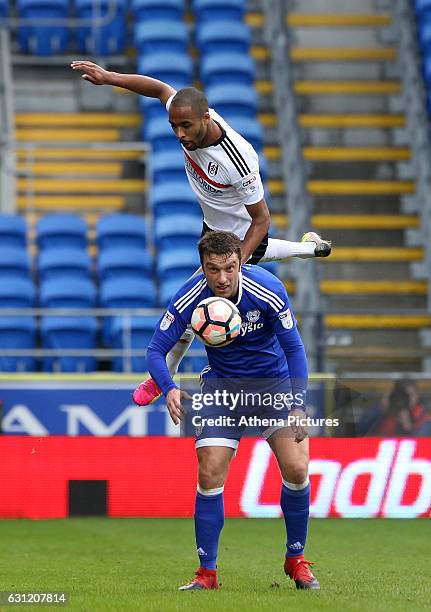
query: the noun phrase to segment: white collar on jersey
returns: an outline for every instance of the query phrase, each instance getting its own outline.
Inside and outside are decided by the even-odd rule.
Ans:
[[[243,289],[242,284],[242,273],[240,270],[238,276],[239,280],[238,291],[238,297],[235,303],[235,305],[238,305],[240,303],[242,296]]]

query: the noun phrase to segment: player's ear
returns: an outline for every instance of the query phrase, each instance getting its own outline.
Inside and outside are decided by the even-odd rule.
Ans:
[[[204,112],[203,118],[204,122],[208,124],[211,118],[210,117],[209,110],[208,110]]]

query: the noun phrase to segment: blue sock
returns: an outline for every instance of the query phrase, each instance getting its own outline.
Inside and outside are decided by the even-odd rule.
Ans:
[[[303,554],[306,542],[309,512],[310,498],[310,485],[308,484],[304,489],[298,490],[289,489],[283,482],[282,487],[280,504],[282,509],[285,521],[287,536],[287,548],[286,557],[294,557]]]
[[[200,566],[209,569],[216,569],[216,563],[218,551],[218,543],[220,534],[224,524],[224,508],[223,493],[216,495],[203,495],[198,492],[196,493],[195,516],[195,532],[197,549],[200,562]]]

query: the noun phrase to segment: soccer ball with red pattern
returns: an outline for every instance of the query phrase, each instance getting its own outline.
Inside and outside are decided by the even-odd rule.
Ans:
[[[195,334],[205,345],[215,347],[225,346],[231,342],[240,334],[241,326],[241,316],[236,306],[230,301],[224,298],[218,297],[210,297],[200,302],[193,312],[191,320],[191,325]]]

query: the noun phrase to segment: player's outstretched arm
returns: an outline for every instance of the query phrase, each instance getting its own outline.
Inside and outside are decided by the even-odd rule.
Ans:
[[[124,88],[132,92],[148,97],[159,98],[164,106],[171,95],[172,96],[177,91],[167,84],[154,78],[135,74],[125,74],[108,71],[93,62],[81,60],[76,60],[71,63],[72,70],[82,71],[82,78],[95,85],[110,85]]]

